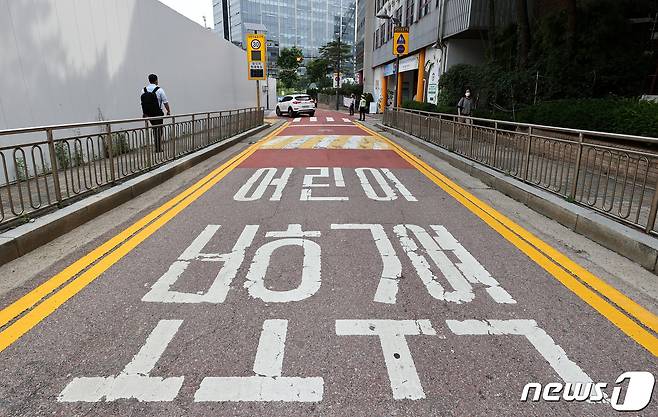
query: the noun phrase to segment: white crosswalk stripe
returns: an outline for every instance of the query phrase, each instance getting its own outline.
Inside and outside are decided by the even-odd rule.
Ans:
[[[333,136],[328,136],[316,145],[315,144],[314,149],[327,149],[331,144],[333,142],[338,138],[338,136],[332,135]]]
[[[296,149],[303,145],[306,142],[312,138],[313,138],[312,134],[311,136],[304,136],[290,143],[283,147],[283,149]]]
[[[335,121],[334,118],[330,117],[327,117],[326,120],[328,122],[333,122]]]
[[[363,136],[351,136],[342,148],[345,149],[359,149]]]
[[[291,136],[279,136],[265,143],[265,146],[274,146],[291,138]]]

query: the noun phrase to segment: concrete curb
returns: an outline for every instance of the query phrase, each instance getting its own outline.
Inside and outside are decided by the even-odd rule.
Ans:
[[[67,233],[81,225],[161,184],[182,172],[245,139],[271,127],[266,124],[235,136],[186,156],[131,179],[109,188],[99,193],[82,199],[70,205],[38,218],[33,222],[22,225],[0,234],[0,265],[3,265],[24,255]]]
[[[453,166],[480,180],[491,187],[524,204],[535,211],[553,220],[603,246],[639,264],[646,269],[658,275],[658,239],[615,221],[593,210],[566,201],[560,197],[517,180],[506,175],[403,132],[377,123],[375,127],[390,133],[397,137],[414,143],[446,161]]]

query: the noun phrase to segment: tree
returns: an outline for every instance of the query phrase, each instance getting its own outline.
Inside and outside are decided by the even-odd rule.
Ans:
[[[489,0],[488,4],[489,8],[489,19],[488,38],[489,56],[489,60],[494,63],[496,59],[496,53],[495,51],[496,47],[495,43],[496,33],[496,15],[495,0]]]
[[[299,79],[297,72],[303,60],[303,53],[301,49],[295,46],[289,48],[285,48],[281,51],[277,61],[277,66],[279,69],[279,76],[284,88],[291,88],[295,86]]]
[[[519,68],[526,68],[528,63],[531,46],[531,39],[527,0],[517,0],[516,4],[517,18],[518,46],[517,50],[518,56],[518,64]]]
[[[329,64],[327,60],[323,58],[318,58],[308,62],[306,67],[307,69],[307,76],[309,79],[310,83],[316,83],[320,89],[330,82],[326,75],[329,73]]]
[[[577,26],[577,0],[567,0],[566,8],[567,16],[567,28],[566,32],[567,44],[567,48],[569,55],[573,55],[575,47],[576,36]]]
[[[342,63],[346,63],[352,56],[352,46],[343,42],[340,43],[340,48],[337,40],[329,42],[320,48],[319,52],[321,57],[328,63],[337,69],[339,66],[339,61]]]

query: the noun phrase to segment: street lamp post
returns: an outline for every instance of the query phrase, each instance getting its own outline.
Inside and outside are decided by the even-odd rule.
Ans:
[[[341,77],[341,60],[342,56],[341,45],[342,19],[341,15],[341,27],[338,32],[338,49],[337,54],[338,52],[337,67],[337,76],[336,99],[336,110],[339,111],[340,109],[340,96],[339,96]]]
[[[396,108],[399,106],[398,99],[398,84],[399,80],[400,60],[400,56],[399,53],[396,57],[396,61],[395,80],[394,94],[393,107]],[[398,18],[391,16],[382,14],[375,16],[380,19],[388,20],[392,20],[394,24],[399,25],[397,26],[402,26],[402,22]],[[387,91],[383,92],[387,97]],[[394,41],[395,43],[395,38]]]
[[[340,5],[340,14],[338,34],[337,67],[337,76],[336,99],[336,111],[340,111],[340,98],[339,94],[341,83],[341,69],[342,49],[342,45],[343,17],[342,0],[341,0]]]

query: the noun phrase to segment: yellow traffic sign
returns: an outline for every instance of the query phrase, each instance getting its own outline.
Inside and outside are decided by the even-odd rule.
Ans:
[[[393,46],[393,55],[405,55],[409,53],[409,27],[394,27]]]
[[[248,80],[266,80],[267,76],[266,68],[267,64],[267,49],[266,36],[263,34],[247,34],[247,47],[248,69]]]

